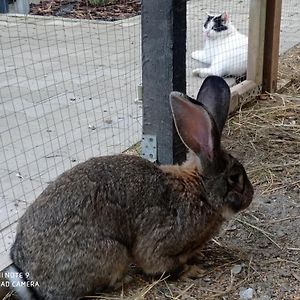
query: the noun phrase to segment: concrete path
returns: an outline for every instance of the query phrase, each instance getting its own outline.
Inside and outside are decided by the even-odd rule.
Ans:
[[[27,207],[47,185],[52,180],[66,169],[92,156],[110,154],[122,152],[141,138],[142,109],[140,104],[135,101],[137,94],[137,86],[141,82],[140,17],[112,23],[29,16],[0,15],[0,217],[0,270],[8,263],[8,251],[14,238],[16,222]],[[192,77],[191,71],[198,63],[190,59],[191,52],[203,46],[201,28],[206,11],[227,11],[237,28],[245,34],[248,29],[248,1],[216,1],[213,7],[208,1],[206,7],[199,0],[188,1],[187,79],[189,95],[195,95],[201,83],[201,79]],[[281,41],[281,53],[300,42],[300,2],[296,0],[284,1]],[[233,79],[228,79],[229,84],[233,84]]]
[[[2,251],[9,249],[14,236],[15,222],[27,207],[48,184],[52,180],[65,170],[78,163],[92,156],[120,153],[141,139],[141,105],[135,102],[137,95],[137,86],[141,83],[140,39],[140,17],[112,23],[104,23],[53,18],[33,17],[17,17],[0,15],[0,173],[1,178],[0,193],[0,260],[6,260]]]

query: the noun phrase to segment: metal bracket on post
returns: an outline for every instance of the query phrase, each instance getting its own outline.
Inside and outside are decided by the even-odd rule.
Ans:
[[[157,160],[157,140],[155,135],[152,135],[144,134],[142,138],[141,149],[142,147],[142,157],[152,162],[156,162]]]
[[[145,140],[142,144],[147,145],[146,140],[150,142],[147,149],[145,146],[144,158],[150,149],[154,150],[153,157],[150,157],[151,162],[155,160],[160,164],[167,164],[180,163],[184,161],[186,157],[186,149],[179,137],[176,131],[173,120],[169,100],[169,95],[171,91],[186,92],[186,1],[176,0],[153,0],[151,1],[143,1],[142,10],[142,77],[143,89],[142,93],[143,103],[143,132]],[[147,137],[148,135],[155,136],[157,143],[157,147],[155,141],[155,148],[151,148],[152,142]]]
[[[137,104],[141,104],[143,101],[143,86],[141,82],[137,87],[137,97],[134,102]]]

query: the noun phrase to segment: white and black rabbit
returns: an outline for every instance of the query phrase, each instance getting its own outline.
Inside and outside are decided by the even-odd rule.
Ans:
[[[188,160],[181,165],[168,165],[158,166],[140,157],[124,155],[109,156],[92,158],[63,173],[43,191],[19,220],[16,238],[11,250],[12,265],[10,271],[19,270],[28,276],[27,280],[38,282],[39,286],[18,292],[20,299],[73,300],[91,293],[96,289],[113,286],[125,276],[128,265],[133,262],[147,274],[158,275],[163,273],[180,274],[188,259],[192,258],[195,252],[218,232],[223,222],[232,215],[248,207],[253,198],[253,188],[242,165],[221,147],[221,134],[227,117],[230,100],[230,90],[223,78],[212,76],[205,80],[195,100],[178,92],[171,92],[170,97],[170,104],[178,134],[189,150]]]
[[[226,12],[219,15],[212,15],[208,14],[207,18],[203,26],[203,31],[205,42],[204,49],[192,52],[192,58],[206,64],[209,64],[209,67],[198,68],[193,70],[193,74],[197,76],[204,77],[211,75],[223,76],[228,75],[235,76],[237,77],[246,75],[247,65],[248,41],[248,37],[240,33],[229,20],[229,18]]]

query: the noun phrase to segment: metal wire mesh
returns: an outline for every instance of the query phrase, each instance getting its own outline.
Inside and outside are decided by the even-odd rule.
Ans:
[[[27,207],[47,185],[51,181],[65,170],[90,157],[95,156],[120,153],[141,139],[141,105],[135,101],[137,97],[137,87],[141,80],[140,25],[140,16],[114,22],[110,22],[27,15],[0,14],[0,133],[0,174],[1,178],[0,189],[0,270],[7,263],[8,251],[13,240],[17,221]]]
[[[282,54],[296,45],[300,43],[300,36],[299,32],[300,28],[300,2],[296,0],[283,0],[282,3],[281,24],[280,37],[280,54]]]

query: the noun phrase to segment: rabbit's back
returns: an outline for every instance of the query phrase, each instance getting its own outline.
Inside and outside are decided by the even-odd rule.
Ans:
[[[94,212],[99,217],[98,213],[101,206],[114,205],[123,209],[135,208],[138,210],[130,210],[129,213],[137,213],[147,205],[152,205],[141,198],[147,194],[153,203],[160,201],[159,197],[151,197],[157,195],[164,190],[163,183],[165,175],[157,166],[139,157],[123,155],[116,156],[111,156],[92,158],[85,162],[80,164],[65,172],[48,186],[27,210],[21,219],[21,223],[26,222],[30,214],[30,225],[36,221],[42,227],[41,230],[57,224],[61,224],[61,220],[77,214],[86,217],[89,215],[94,216]]]
[[[60,232],[65,228],[75,231],[73,226],[82,225],[88,226],[94,223],[101,229],[110,230],[115,232],[111,226],[115,223],[119,230],[124,226],[124,220],[130,221],[135,219],[148,206],[167,205],[160,196],[166,192],[164,183],[165,177],[164,173],[155,165],[139,157],[123,155],[115,156],[97,157],[80,164],[65,172],[48,186],[27,210],[20,220],[19,227],[19,231],[23,231],[23,239],[30,237],[36,239],[36,234],[39,232],[44,235],[50,234],[51,230]],[[116,214],[113,219],[112,214]],[[56,238],[63,237],[61,235]]]
[[[80,280],[80,274],[93,267],[93,259],[86,259],[80,263],[79,267],[72,269],[72,255],[80,255],[81,250],[85,255],[91,251],[95,253],[102,247],[101,241],[116,241],[130,251],[134,238],[134,233],[139,231],[134,221],[150,207],[157,206],[166,211],[168,204],[163,199],[166,192],[164,173],[155,165],[138,157],[121,155],[93,158],[72,168],[61,175],[46,188],[20,219],[15,242],[11,250],[11,256],[16,266],[25,272],[29,273],[33,280],[44,282],[49,278],[55,281],[55,276],[59,277],[68,274],[73,278],[58,279],[64,282],[75,280]],[[73,284],[78,285],[78,281]]]

